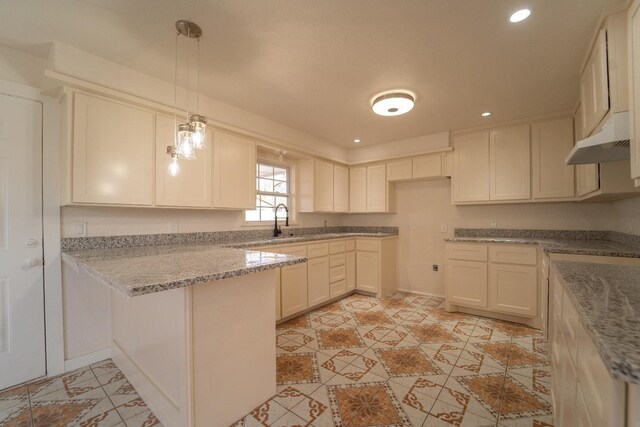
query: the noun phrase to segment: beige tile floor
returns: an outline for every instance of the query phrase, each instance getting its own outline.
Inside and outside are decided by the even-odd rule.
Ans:
[[[54,378],[41,380],[0,392],[0,426],[25,427],[81,426],[86,427],[148,427],[161,425],[124,376],[111,360],[104,361]]]
[[[360,295],[354,295],[281,324],[277,327],[277,395],[263,403],[237,422],[234,426],[423,426],[524,426],[541,427],[553,425],[550,398],[551,377],[546,343],[539,331],[519,325],[473,316],[444,312],[442,299],[399,293],[390,298],[381,299]],[[161,425],[112,361],[108,360],[55,378],[43,380],[0,392],[0,426],[157,426]]]
[[[473,316],[445,313],[442,299],[400,293],[386,299],[354,295],[281,324],[277,327],[277,370],[278,394],[239,420],[234,426],[383,426],[553,426],[550,399],[551,376],[546,342],[539,331],[519,325]]]

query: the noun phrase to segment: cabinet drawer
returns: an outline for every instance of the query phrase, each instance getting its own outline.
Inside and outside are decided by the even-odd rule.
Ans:
[[[321,243],[317,244],[311,244],[307,246],[308,256],[310,258],[325,256],[327,256],[329,252],[329,247],[328,243]]]
[[[360,251],[378,252],[379,250],[379,243],[378,241],[370,240],[357,240],[356,243],[357,250]]]
[[[341,266],[346,264],[346,256],[343,252],[342,254],[335,255],[331,255],[330,258],[330,267],[334,267]]]
[[[343,264],[342,266],[339,266],[330,268],[330,283],[332,283],[346,279],[346,268]]]
[[[329,243],[329,253],[332,254],[336,254],[345,252],[346,245],[346,241],[339,241],[337,242],[333,242]]]
[[[290,255],[306,257],[307,255],[307,247],[303,245],[299,245],[297,246],[293,246],[283,247],[279,249],[279,253]]]
[[[454,259],[470,261],[487,261],[487,246],[480,244],[450,244],[446,246],[446,254],[448,259]]]
[[[347,252],[356,250],[356,244],[355,240],[351,239],[353,240],[347,240],[345,243],[345,249]]]
[[[537,265],[537,247],[533,246],[525,247],[526,246],[503,245],[490,245],[489,248],[490,261],[500,263],[512,264]]]
[[[346,281],[344,280],[340,280],[330,285],[330,298],[333,298],[339,296],[347,292],[346,285]]]

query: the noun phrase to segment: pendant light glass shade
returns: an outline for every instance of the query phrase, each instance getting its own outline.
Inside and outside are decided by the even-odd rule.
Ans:
[[[187,123],[179,125],[177,135],[177,145],[179,152],[180,157],[187,160],[192,160],[196,159],[196,155],[195,150],[193,139],[194,132],[193,128],[190,124]]]
[[[173,177],[177,176],[180,172],[179,157],[178,151],[174,145],[170,145],[172,146],[167,146],[167,154],[169,154],[171,158],[169,163],[168,170],[169,175]]]
[[[189,116],[189,123],[193,129],[193,134],[192,138],[193,144],[195,149],[201,150],[206,148],[206,125],[207,121],[206,117],[197,114],[193,114]]]

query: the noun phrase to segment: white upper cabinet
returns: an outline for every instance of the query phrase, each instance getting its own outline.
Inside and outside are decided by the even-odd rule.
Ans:
[[[75,92],[73,104],[73,126],[72,201],[78,203],[139,205],[153,205],[154,156],[154,116],[151,112],[121,103]]]
[[[453,137],[453,174],[452,178],[453,196],[453,202],[484,201],[489,201],[489,132],[479,132],[475,133],[461,134]]]
[[[334,165],[333,172],[333,212],[349,212],[349,168],[344,166]]]
[[[492,130],[490,134],[490,200],[525,200],[531,197],[530,152],[530,144],[529,125]]]
[[[570,198],[574,196],[574,167],[565,164],[565,158],[572,149],[574,139],[572,118],[565,118],[533,124],[531,129],[532,163],[532,197],[535,199]]]
[[[367,211],[367,166],[359,166],[357,167],[351,167],[349,171],[350,172],[349,185],[349,204],[351,213],[363,213]]]
[[[636,179],[640,178],[640,1],[635,1],[629,10],[629,47],[630,82],[629,86],[631,118],[631,178]],[[635,184],[640,186],[640,181]]]
[[[402,159],[395,160],[386,162],[387,174],[387,180],[390,182],[394,181],[398,181],[409,180],[413,178],[413,160],[410,158],[406,158]]]
[[[384,164],[367,166],[367,185],[366,198],[367,212],[387,212],[387,192],[386,169],[386,165]]]
[[[174,144],[175,127],[174,118],[158,115],[156,119],[156,138],[155,142],[156,148],[156,167],[155,171],[156,183],[156,206],[190,207],[212,207],[212,201],[212,155],[211,132],[207,132],[207,149],[197,151],[197,160],[184,160],[180,161],[181,172],[176,176],[169,175],[168,170],[170,158],[166,151],[166,147]]]
[[[300,162],[300,212],[333,212],[334,206],[334,164],[325,161],[314,159],[302,159]]]
[[[256,203],[256,163],[257,149],[254,141],[244,136],[215,130],[213,137],[213,147],[214,151],[213,198],[215,208],[234,209],[255,209]]]
[[[608,80],[607,57],[607,32],[603,29],[599,34],[588,61],[582,74],[580,82],[580,87],[582,104],[583,124],[583,135],[589,135],[600,122],[609,110],[609,93]]]
[[[431,154],[413,158],[413,178],[418,179],[439,177],[443,176],[442,164],[443,162],[443,154]]]

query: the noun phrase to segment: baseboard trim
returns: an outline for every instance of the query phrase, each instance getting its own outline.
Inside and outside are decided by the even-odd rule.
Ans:
[[[65,360],[64,365],[64,371],[67,372],[93,364],[112,357],[111,349],[109,348],[101,350],[81,356],[71,359]]]
[[[430,293],[412,290],[400,288],[397,291],[415,294],[425,296],[436,297],[441,298],[445,298],[445,295],[441,295]]]

